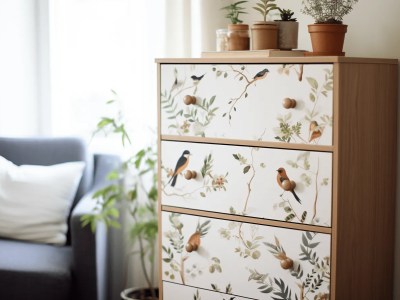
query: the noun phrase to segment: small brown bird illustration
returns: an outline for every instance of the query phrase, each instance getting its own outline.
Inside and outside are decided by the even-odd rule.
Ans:
[[[316,121],[311,121],[310,124],[309,128],[310,134],[309,142],[310,142],[320,137],[321,137],[322,133],[322,128],[320,128],[320,127]]]
[[[168,182],[169,184],[171,181],[171,186],[173,186],[174,187],[176,183],[178,175],[186,168],[189,163],[189,158],[190,152],[189,150],[185,150],[182,154],[180,158],[178,160],[173,174]]]
[[[301,201],[297,195],[294,190],[294,187],[286,173],[286,170],[282,167],[277,170],[278,174],[277,175],[277,182],[280,187],[285,191],[290,191],[298,202],[301,204]]]
[[[263,79],[268,75],[269,71],[268,69],[263,69],[263,70],[259,72],[255,75],[253,79],[254,81],[258,80]]]

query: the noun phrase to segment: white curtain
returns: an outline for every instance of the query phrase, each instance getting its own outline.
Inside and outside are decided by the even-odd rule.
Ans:
[[[228,23],[224,16],[225,13],[220,8],[227,5],[233,1],[226,0],[165,0],[166,5],[165,8],[165,32],[166,40],[165,44],[166,56],[171,57],[199,57],[202,51],[215,51],[215,30],[221,28],[226,28]]]
[[[110,89],[115,90],[119,96],[134,147],[133,151],[146,145],[156,138],[151,129],[156,130],[157,82],[155,57],[189,57],[200,56],[201,51],[215,50],[215,30],[220,27],[226,27],[226,22],[220,7],[227,1],[217,0],[155,0],[151,1],[123,0],[50,0],[49,5],[50,80],[51,90],[49,115],[50,121],[49,133],[53,135],[79,135],[89,140],[94,128],[100,117],[111,113],[110,107],[104,103],[112,96]],[[125,283],[124,275],[127,264],[121,260],[130,250],[129,241],[114,240],[115,248],[112,257],[114,264],[112,272],[112,283],[109,299],[118,299],[118,294]],[[144,286],[144,282],[138,260],[129,259],[127,286]],[[118,151],[119,140],[111,144],[109,138],[95,138],[90,144],[93,151]],[[126,253],[121,253],[121,246]]]

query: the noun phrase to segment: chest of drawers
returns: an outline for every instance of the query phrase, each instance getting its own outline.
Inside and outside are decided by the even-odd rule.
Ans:
[[[159,215],[160,234],[159,247],[161,300],[261,299],[392,299],[395,195],[396,187],[397,60],[326,57],[322,58],[217,59],[158,59],[159,119]]]

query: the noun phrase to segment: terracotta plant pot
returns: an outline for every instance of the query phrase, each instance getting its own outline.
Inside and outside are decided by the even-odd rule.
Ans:
[[[347,31],[347,25],[339,24],[313,24],[308,26],[308,30],[310,34],[311,38],[312,45],[313,51],[312,55],[324,55],[343,56],[344,54],[343,49],[345,34]]]
[[[278,49],[278,25],[274,22],[260,22],[254,24],[251,29],[252,35],[252,50],[276,49]]]
[[[128,288],[121,292],[121,296],[120,294],[122,300],[158,300],[159,294],[159,289],[155,287],[156,298],[152,298],[151,292],[149,288]]]
[[[299,23],[294,21],[275,21],[278,25],[278,48],[282,50],[289,50],[296,49],[298,46],[298,35]]]
[[[229,24],[228,27],[228,50],[230,51],[249,50],[250,48],[249,26],[246,24]]]

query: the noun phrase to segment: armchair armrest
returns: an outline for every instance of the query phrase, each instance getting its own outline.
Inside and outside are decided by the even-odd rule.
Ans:
[[[106,299],[107,287],[107,269],[108,263],[107,230],[104,224],[99,223],[95,233],[91,232],[90,226],[82,227],[80,218],[86,214],[92,214],[95,206],[95,202],[92,198],[93,193],[110,183],[106,179],[107,174],[111,171],[120,166],[120,160],[117,156],[109,155],[95,155],[94,166],[94,180],[93,187],[90,192],[83,197],[72,211],[70,223],[73,260],[73,272],[74,284],[78,295],[74,295],[74,299],[97,300],[101,300]]]

